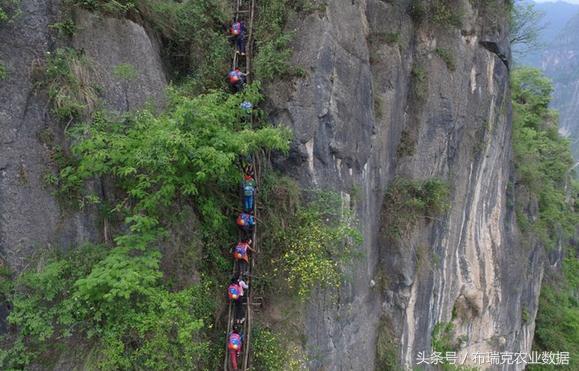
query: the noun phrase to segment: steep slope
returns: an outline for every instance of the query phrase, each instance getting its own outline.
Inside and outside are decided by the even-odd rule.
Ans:
[[[453,322],[453,347],[463,356],[472,351],[529,351],[534,322],[521,319],[523,309],[534,319],[542,271],[538,250],[518,244],[514,225],[510,181],[510,107],[508,85],[509,54],[507,20],[501,16],[507,3],[500,1],[493,7],[459,0],[451,4],[463,16],[458,20],[445,2],[387,2],[370,0],[345,4],[331,0],[324,9],[288,25],[295,33],[293,61],[304,68],[308,77],[270,87],[271,111],[275,121],[291,125],[297,137],[289,161],[283,164],[307,186],[316,185],[337,189],[357,207],[365,239],[362,258],[352,269],[353,281],[342,290],[337,306],[320,293],[308,306],[305,330],[311,369],[365,369],[374,363],[379,370],[392,351],[406,368],[415,364],[418,351],[430,352],[435,324]],[[389,205],[383,205],[385,192],[395,177],[423,180],[437,178],[450,183],[450,211],[434,220],[419,218],[418,224],[401,238],[386,237],[382,223],[388,223]],[[393,349],[377,348],[377,338],[394,337]],[[377,329],[388,329],[389,333],[378,333]],[[354,198],[353,189],[362,194]]]

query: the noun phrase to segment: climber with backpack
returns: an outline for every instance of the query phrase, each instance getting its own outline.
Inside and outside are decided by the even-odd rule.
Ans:
[[[244,176],[242,184],[243,202],[243,212],[252,212],[254,208],[254,198],[256,190],[256,183],[253,177],[246,173]]]
[[[246,298],[244,295],[244,290],[250,289],[243,279],[242,279],[237,275],[231,279],[230,284],[228,288],[228,295],[229,299],[233,302],[235,311],[235,323],[243,323],[245,319],[245,312],[243,308],[243,303],[246,302]]]
[[[252,234],[253,234],[253,230],[255,226],[255,217],[251,213],[245,212],[240,213],[236,220],[236,223],[240,229],[243,234],[243,239],[249,239]]]
[[[240,53],[243,56],[245,56],[245,48],[246,30],[245,23],[240,21],[234,21],[231,25],[230,30],[229,28],[230,34],[230,41],[234,42],[236,46],[236,53]]]
[[[233,370],[238,370],[237,360],[241,352],[243,344],[243,336],[241,335],[237,326],[234,326],[228,338],[228,348],[232,365]]]
[[[246,83],[247,79],[247,74],[242,72],[241,71],[238,67],[234,68],[234,69],[230,70],[227,76],[227,80],[230,85],[235,91],[235,92],[239,92],[242,90]]]
[[[233,248],[233,254],[235,261],[237,261],[239,269],[239,274],[246,275],[248,274],[249,252],[255,253],[255,250],[250,246],[253,240],[249,239],[243,239]]]

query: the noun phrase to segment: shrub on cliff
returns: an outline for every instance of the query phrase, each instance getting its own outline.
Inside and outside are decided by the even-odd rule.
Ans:
[[[214,284],[208,273],[218,276],[223,272],[210,271],[216,262],[208,261],[201,268],[200,282],[179,291],[171,291],[170,277],[173,272],[162,272],[160,265],[162,244],[176,212],[183,204],[195,209],[200,219],[199,229],[204,232],[204,256],[211,257],[222,252],[219,236],[227,238],[232,197],[236,200],[239,177],[237,162],[240,155],[249,155],[261,150],[288,150],[289,131],[260,122],[255,130],[245,119],[239,104],[246,99],[256,103],[261,99],[257,86],[248,86],[242,94],[232,95],[214,92],[192,98],[173,91],[170,108],[159,115],[147,109],[120,118],[99,112],[93,122],[73,128],[72,162],[62,169],[58,180],[60,191],[90,203],[102,204],[104,214],[125,221],[124,227],[116,233],[112,246],[83,249],[69,256],[52,258],[47,263],[27,272],[18,279],[9,300],[14,308],[9,319],[12,326],[11,346],[0,354],[2,368],[20,368],[40,357],[50,357],[52,342],[75,341],[94,348],[99,368],[107,369],[214,369],[214,355],[209,349],[222,349],[218,346],[209,346],[216,296],[209,291]],[[85,184],[95,178],[107,178],[115,187],[115,194],[104,200]]]
[[[579,353],[579,303],[577,299],[577,288],[579,277],[579,267],[576,248],[573,241],[579,221],[579,214],[576,209],[579,196],[579,187],[573,179],[572,168],[574,163],[571,153],[569,141],[558,134],[558,114],[549,108],[553,88],[550,81],[538,70],[530,68],[522,68],[514,71],[511,79],[514,117],[513,122],[513,147],[515,156],[516,186],[518,194],[527,194],[529,197],[519,197],[516,204],[518,223],[528,240],[538,239],[547,250],[555,251],[561,248],[563,255],[560,272],[555,271],[548,265],[542,287],[537,315],[533,348],[537,351],[558,352],[570,352],[571,363],[563,369],[577,370],[577,362],[573,355]],[[529,369],[544,369],[544,366],[530,366]],[[529,203],[538,205],[538,209],[529,207]]]

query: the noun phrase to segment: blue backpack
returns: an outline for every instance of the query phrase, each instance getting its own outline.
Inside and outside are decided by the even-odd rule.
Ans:
[[[247,245],[240,244],[235,247],[234,256],[238,259],[244,259],[247,255]]]

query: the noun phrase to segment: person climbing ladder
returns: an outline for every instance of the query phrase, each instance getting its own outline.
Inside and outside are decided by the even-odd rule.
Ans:
[[[231,24],[230,31],[230,40],[235,43],[236,48],[236,52],[245,57],[245,47],[246,33],[245,22],[241,21],[235,21]]]
[[[235,314],[234,323],[243,323],[245,320],[245,312],[243,308],[243,303],[247,302],[244,290],[248,290],[249,286],[245,282],[245,281],[237,275],[231,279],[230,284],[228,288],[228,296],[234,305],[235,310]]]
[[[242,91],[247,81],[247,73],[243,73],[238,67],[236,67],[231,70],[230,71],[227,76],[227,80],[234,92],[238,92]]]
[[[251,247],[252,239],[243,239],[233,248],[233,254],[234,258],[238,265],[238,273],[241,275],[247,275],[248,273],[249,258],[248,253],[250,251],[255,254],[255,250]]]
[[[253,212],[254,208],[254,198],[256,190],[256,184],[254,178],[246,173],[244,176],[242,184],[243,202],[243,211],[248,213]]]
[[[238,359],[242,349],[243,343],[243,336],[241,335],[237,326],[234,326],[232,331],[229,335],[228,342],[228,349],[233,370],[236,371],[238,370]]]
[[[248,287],[252,286],[252,272],[255,262],[254,256],[257,252],[256,218],[257,206],[257,184],[254,166],[255,162],[251,155],[244,154],[240,159],[240,167],[243,172],[243,178],[241,179],[240,196],[242,207],[236,219],[236,223],[239,228],[239,239],[231,251],[234,263],[233,270],[233,277],[230,281],[227,289],[229,301],[228,328],[226,334],[226,350],[223,368],[227,370],[250,370],[250,345],[252,312],[251,308],[252,290]],[[234,43],[234,47],[231,68],[227,75],[227,81],[232,93],[240,93],[251,79],[249,75],[251,68],[252,34],[255,0],[237,0],[233,1],[234,11],[232,23],[224,25],[224,29],[228,34],[229,41]],[[240,125],[252,125],[255,118],[253,103],[244,96],[246,100],[240,99]]]

